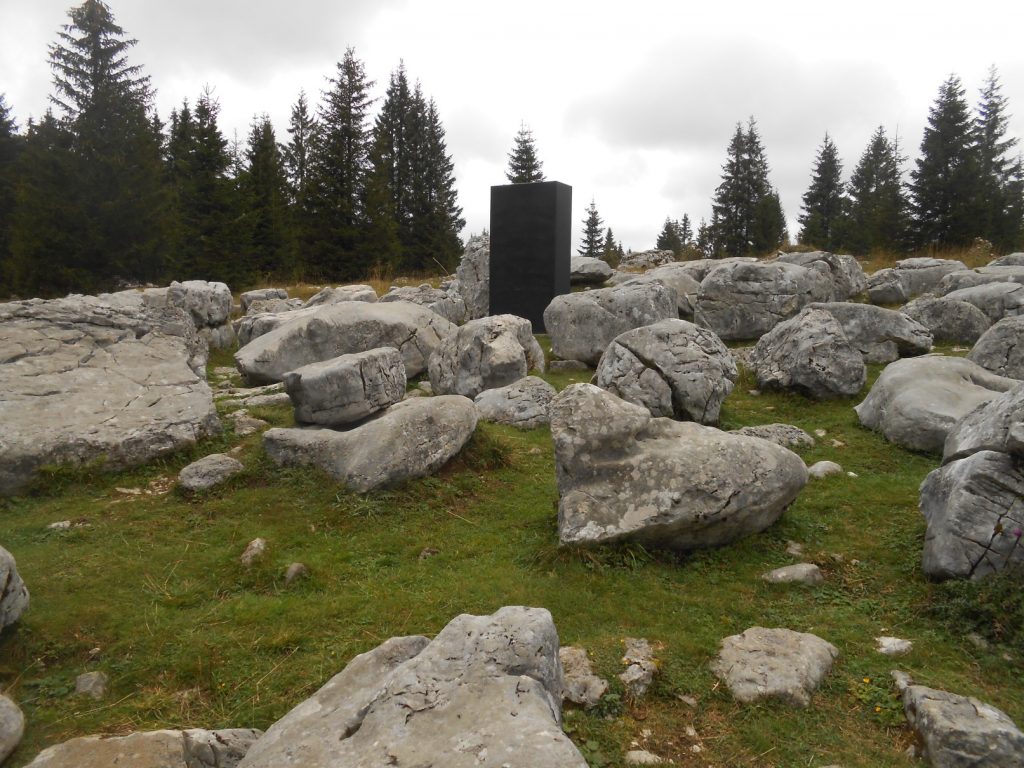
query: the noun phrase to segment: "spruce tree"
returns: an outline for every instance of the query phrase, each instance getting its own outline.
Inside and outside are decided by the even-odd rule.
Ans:
[[[683,214],[677,225],[677,230],[682,246],[685,248],[692,247],[694,239],[694,234],[688,214]]]
[[[1007,137],[1009,118],[1006,99],[1002,93],[997,71],[993,65],[981,90],[981,97],[974,122],[974,131],[977,150],[978,177],[978,235],[993,243],[1000,250],[1012,248],[1019,240],[1021,232],[1021,219],[1014,211],[1013,184],[1015,166],[1011,154],[1018,141],[1017,137]]]
[[[578,255],[593,258],[598,258],[602,256],[605,244],[602,239],[602,230],[603,222],[596,208],[593,198],[586,211],[586,215],[583,221],[583,231],[580,246],[578,250]]]
[[[311,175],[311,166],[317,138],[317,123],[310,109],[305,91],[300,89],[299,96],[291,111],[288,129],[289,139],[283,150],[284,165],[288,184],[289,206],[288,210],[290,234],[289,241],[292,251],[289,255],[288,261],[293,269],[300,263],[300,253],[304,253],[310,236],[311,220],[310,183]]]
[[[23,139],[17,134],[17,125],[11,108],[7,103],[4,94],[0,93],[0,301],[12,293],[12,277],[9,271],[10,247],[10,234],[15,204],[15,166]]]
[[[459,234],[465,225],[461,207],[458,203],[453,160],[447,149],[445,133],[435,101],[431,99],[427,102],[425,114],[425,157],[424,170],[426,178],[425,189],[427,194],[425,212],[420,223],[424,251],[421,260],[424,270],[439,265],[446,270],[453,271],[457,265],[463,249]]]
[[[622,254],[621,245],[617,245],[612,229],[609,227],[606,231],[601,251],[600,258],[613,267],[617,267]]]
[[[269,117],[265,114],[255,120],[251,128],[245,153],[246,167],[239,181],[246,228],[248,266],[247,271],[257,277],[277,276],[282,277],[288,274],[291,268],[287,204],[288,188],[282,153]]]
[[[972,122],[964,89],[958,76],[952,74],[942,85],[929,114],[915,168],[911,173],[915,237],[918,247],[967,246],[978,233],[979,167]]]
[[[671,250],[676,257],[680,255],[683,249],[683,244],[679,232],[679,227],[678,222],[674,221],[670,218],[666,218],[663,227],[656,240],[656,248],[663,250]]]
[[[803,196],[803,212],[799,218],[801,229],[798,236],[799,242],[832,251],[838,249],[841,223],[847,204],[845,189],[841,179],[842,165],[834,143],[827,133],[815,159],[810,186]]]
[[[510,183],[526,183],[544,181],[541,162],[538,158],[532,132],[524,124],[522,124],[514,140],[514,147],[508,158],[509,162],[506,177]]]
[[[908,240],[909,206],[902,178],[902,167],[905,160],[900,153],[897,142],[889,140],[884,129],[881,125],[874,133],[853,171],[849,185],[849,204],[847,212],[842,221],[840,236],[842,246],[857,255],[867,255],[874,251],[891,251],[905,249]]]

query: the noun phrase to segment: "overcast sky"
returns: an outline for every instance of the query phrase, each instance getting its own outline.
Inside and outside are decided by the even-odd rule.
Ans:
[[[593,198],[602,217],[628,249],[652,248],[666,216],[709,217],[711,199],[735,124],[755,115],[793,235],[814,157],[826,130],[837,143],[848,176],[877,125],[899,135],[906,153],[915,156],[930,106],[947,75],[960,74],[973,105],[990,64],[997,66],[1012,115],[1011,132],[1024,138],[1024,3],[1014,0],[961,2],[896,0],[707,2],[589,1],[377,0],[107,0],[117,21],[138,44],[129,57],[152,77],[161,116],[210,85],[221,103],[221,129],[244,138],[254,114],[269,113],[283,142],[289,111],[302,87],[315,102],[348,46],[354,47],[381,97],[389,75],[403,58],[409,74],[437,102],[455,167],[467,236],[488,226],[490,185],[503,183],[508,152],[521,121],[532,128],[546,177],[573,186],[574,249],[578,243],[585,208]],[[51,88],[47,53],[74,0],[0,0],[0,86],[21,125],[44,111]]]

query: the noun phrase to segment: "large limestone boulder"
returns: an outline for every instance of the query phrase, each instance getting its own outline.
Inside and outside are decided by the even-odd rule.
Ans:
[[[1024,252],[1014,252],[995,259],[990,262],[988,266],[1019,266],[1024,267]]]
[[[0,546],[0,631],[17,622],[29,603],[29,592],[22,578],[18,572],[15,559],[9,551]]]
[[[457,290],[445,290],[433,287],[428,283],[417,286],[409,286],[393,287],[383,296],[379,298],[381,302],[405,301],[425,307],[435,312],[456,325],[463,323],[466,319],[467,310],[464,298]]]
[[[1013,282],[992,282],[952,291],[946,294],[944,298],[959,300],[972,304],[983,312],[993,324],[1005,318],[1024,314],[1024,284]]]
[[[903,304],[908,300],[909,296],[897,270],[893,268],[882,268],[869,276],[867,292],[870,303],[878,305],[890,305]]]
[[[248,314],[251,304],[256,301],[279,300],[285,300],[289,299],[287,290],[282,288],[265,288],[247,291],[240,294],[240,306],[243,314]]]
[[[272,300],[266,301],[258,300],[250,304],[248,314],[233,324],[239,347],[244,347],[255,339],[272,331],[286,323],[316,314],[317,309],[330,305],[348,302],[374,303],[379,300],[372,286],[361,284],[334,287],[330,286],[325,287],[305,302],[295,305],[292,300]]]
[[[781,323],[761,338],[750,355],[749,363],[757,378],[758,386],[763,389],[794,389],[814,399],[824,399],[853,396],[860,392],[866,380],[867,371],[861,353],[850,343],[842,327],[832,314],[821,309],[807,308],[795,317]]]
[[[675,261],[675,255],[673,251],[669,250],[663,250],[654,249],[650,250],[633,252],[628,253],[621,257],[619,264],[619,268],[623,270],[644,270],[664,265]]]
[[[989,327],[991,323],[982,311],[970,303],[946,297],[934,297],[929,293],[912,300],[899,311],[927,329],[935,341],[974,344]]]
[[[556,390],[541,378],[534,376],[527,376],[510,385],[494,389],[487,389],[477,395],[474,401],[481,419],[492,422],[510,425],[522,429],[531,429],[550,423],[549,405],[556,395]]]
[[[995,283],[1009,282],[1013,283],[1024,284],[1024,265],[992,265],[973,269],[967,269],[949,273],[940,282],[936,288],[936,295],[946,295],[954,291]]]
[[[352,301],[371,303],[378,301],[377,295],[372,286],[365,284],[352,284],[339,286],[327,286],[323,288],[305,302],[303,306],[308,308]]]
[[[270,313],[273,314],[290,312],[303,308],[304,302],[300,299],[296,298],[292,299],[272,298],[258,298],[250,301],[244,311],[246,316],[252,316]],[[243,326],[242,318],[232,324],[237,336],[237,330]]]
[[[678,313],[682,319],[692,319],[694,314],[694,308],[700,288],[700,282],[692,276],[692,271],[686,267],[693,262],[674,262],[647,271],[644,275],[632,279],[640,281],[648,281],[655,280],[661,282],[676,292]]]
[[[26,768],[110,768],[115,765],[136,768],[236,768],[248,750],[262,733],[256,729],[230,729],[211,731],[199,729],[184,730],[164,730],[132,733],[126,736],[88,736],[73,739],[43,750]]]
[[[699,285],[707,276],[712,271],[720,266],[739,263],[758,263],[757,257],[727,257],[719,259],[701,259],[682,262],[677,262],[674,268],[681,270],[698,282]]]
[[[264,446],[269,456],[280,466],[306,465],[318,467],[353,490],[361,492],[394,485],[434,473],[463,448],[474,432],[477,421],[477,411],[471,399],[456,395],[442,395],[437,397],[409,399],[394,405],[375,418],[349,431],[341,432],[323,428],[289,429],[274,428],[264,433]]]
[[[841,325],[848,341],[861,353],[865,361],[871,363],[887,363],[899,358],[925,354],[931,350],[933,339],[928,329],[901,312],[867,304],[845,302],[813,303],[812,308],[829,312]]]
[[[466,320],[477,319],[489,315],[490,247],[489,235],[474,235],[467,243],[456,272],[458,283],[458,290],[462,297],[466,306]]]
[[[544,311],[544,325],[551,337],[552,353],[565,360],[578,360],[594,366],[613,339],[628,330],[678,316],[676,293],[659,282],[631,282],[622,285],[579,293],[568,294],[555,297]]]
[[[285,374],[284,385],[295,409],[295,420],[300,423],[339,426],[361,420],[402,400],[405,395],[407,380],[401,354],[394,347],[383,347],[333,358],[301,367]]]
[[[11,753],[17,748],[24,734],[25,720],[24,714],[14,701],[0,693],[0,765],[4,762]]]
[[[1008,391],[997,395],[971,411],[957,422],[949,433],[944,444],[943,462],[964,458],[979,451],[990,450],[1024,457],[1024,385],[1019,385]]]
[[[221,282],[211,282],[200,280],[190,280],[182,282],[172,281],[167,291],[167,301],[169,305],[183,309],[190,314],[197,328],[219,326],[225,323],[230,315],[232,303],[231,292],[227,285]]]
[[[1002,319],[990,327],[978,340],[967,356],[969,360],[998,375],[1020,380],[1024,380],[1024,315]]]
[[[609,264],[601,259],[583,256],[570,256],[570,285],[598,285],[603,283],[613,276],[614,271]]]
[[[709,273],[701,283],[695,310],[696,324],[712,329],[723,340],[757,339],[780,322],[797,314],[806,304],[827,299],[834,289],[831,278],[819,270],[782,262],[764,263],[731,262],[720,266]]]
[[[927,293],[942,294],[938,287],[945,276],[954,272],[966,270],[966,265],[957,260],[926,257],[915,257],[896,261],[895,271],[907,299]]]
[[[728,687],[734,698],[743,703],[751,703],[767,699],[776,699],[789,706],[806,707],[810,704],[811,696],[827,675],[839,653],[837,648],[816,635],[779,628],[765,628],[754,626],[737,635],[726,637],[722,642],[718,657],[712,664],[712,670]]]
[[[286,373],[306,365],[347,354],[383,347],[394,347],[401,353],[408,377],[415,377],[425,369],[427,359],[455,329],[454,325],[430,310],[408,302],[374,303],[350,301],[292,313],[291,319],[269,332],[253,340],[234,355],[237,367],[250,382],[260,384],[282,381]]]
[[[526,376],[529,370],[544,371],[544,355],[532,332],[531,321],[508,313],[469,321],[442,342],[428,360],[428,373],[434,394],[458,394],[472,398],[487,389],[506,386]]]
[[[888,365],[874,384],[865,400],[854,408],[862,425],[882,433],[889,441],[913,450],[940,453],[947,436],[957,421],[979,405],[1019,384],[1015,380],[997,376],[966,359],[936,355],[900,360]]]
[[[669,319],[625,332],[614,339],[601,357],[596,370],[596,384],[622,399],[644,407],[653,415],[696,421],[703,424],[718,423],[721,404],[731,391],[738,374],[735,363],[728,349],[714,333],[684,320]]]
[[[593,544],[629,540],[652,546],[684,550],[722,545],[769,527],[804,487],[808,477],[803,461],[789,450],[764,440],[727,433],[693,423],[652,417],[646,408],[628,403],[591,384],[574,384],[559,394],[550,406],[560,500],[558,516],[559,539],[564,544]]]
[[[842,302],[860,295],[867,289],[868,279],[856,257],[821,251],[814,252],[782,253],[776,258],[780,262],[789,263],[816,269],[829,276],[833,287],[827,301]]]
[[[511,767],[520,768],[586,768],[586,762],[561,728],[562,671],[558,658],[558,636],[549,612],[538,608],[506,607],[489,616],[460,615],[451,621],[432,641],[416,637],[393,639],[358,657],[314,695],[273,724],[237,768],[337,768],[341,766],[444,766],[448,768]]]
[[[74,295],[51,301],[33,300],[0,304],[0,478],[0,495],[15,494],[26,486],[41,465],[83,465],[100,459],[108,469],[130,468],[190,445],[221,430],[210,389],[205,380],[206,345],[198,336],[191,318],[177,307],[149,308],[139,292],[98,297]]]

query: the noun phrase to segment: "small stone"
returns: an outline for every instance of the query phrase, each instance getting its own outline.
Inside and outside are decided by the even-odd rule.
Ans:
[[[832,439],[831,442],[832,447],[837,449],[845,447],[846,444],[844,442],[837,439]]]
[[[143,493],[142,489],[136,488],[129,488],[115,487],[115,492],[125,495],[137,496]]]
[[[68,520],[63,521],[55,522],[48,525],[47,528],[49,530],[60,531],[64,531],[69,530],[72,526],[72,521]]]
[[[627,695],[635,699],[639,699],[643,697],[649,687],[658,668],[658,663],[654,656],[654,649],[645,638],[627,638],[624,641],[627,648],[622,660],[628,667],[619,677],[625,687]]]
[[[440,554],[440,550],[436,548],[432,547],[426,547],[419,553],[418,560],[421,562]]]
[[[534,446],[529,449],[528,453],[531,455],[539,455],[543,452],[542,451],[539,447]]]
[[[748,394],[755,397],[761,396],[761,391],[757,389],[750,389],[749,391],[748,389]]]
[[[897,670],[892,670],[890,673],[897,691],[901,693],[905,691],[907,687],[913,684],[911,676],[904,672]]]
[[[811,478],[820,479],[834,475],[842,474],[844,469],[838,464],[831,461],[819,461],[812,465],[808,469],[808,474]]]
[[[978,633],[973,632],[966,635],[967,640],[976,648],[980,650],[990,650],[990,643]]]
[[[304,564],[300,562],[293,562],[287,567],[284,578],[285,587],[298,579],[307,577],[309,573],[308,567]]]
[[[822,429],[816,429],[814,432],[815,436],[819,438],[824,438],[827,434],[826,430]]]
[[[696,730],[691,726],[685,726],[685,735],[691,738],[696,738],[697,736]]]
[[[875,638],[877,645],[877,651],[882,654],[888,656],[897,656],[906,654],[912,650],[913,644],[911,641],[889,636],[880,636]]]
[[[787,554],[793,557],[799,557],[803,556],[804,550],[803,545],[794,541],[788,541],[786,549]]]
[[[818,566],[810,563],[801,563],[775,569],[761,576],[764,581],[775,584],[786,583],[797,583],[809,585],[823,584],[824,578]]]
[[[242,565],[248,568],[252,566],[255,561],[262,558],[266,552],[267,544],[266,540],[262,538],[256,538],[250,542],[241,556],[240,561]]]
[[[88,653],[88,659],[91,661],[96,661],[100,657],[102,653],[102,649],[98,646],[91,649]]]
[[[698,744],[694,744],[690,746],[690,751],[695,754],[699,754],[703,751],[703,747]]]
[[[593,672],[586,650],[582,647],[564,646],[559,649],[558,656],[563,669],[563,685],[562,700],[581,705],[588,709],[593,708],[608,689],[608,683]]]
[[[80,674],[76,679],[75,686],[75,695],[85,695],[97,700],[103,699],[106,695],[109,682],[109,676],[105,673],[101,671],[95,671]]]
[[[424,394],[429,395],[433,395],[433,389],[430,381],[425,380],[418,383],[418,387]]]
[[[694,696],[679,694],[681,695],[677,695],[678,700],[682,702],[688,706],[692,708],[696,708],[698,704],[697,700]]]
[[[667,761],[645,750],[631,750],[626,752],[625,757],[625,762],[630,765],[660,765],[672,762]]]
[[[178,476],[178,484],[184,490],[191,493],[209,490],[225,482],[230,478],[243,470],[244,466],[237,460],[224,454],[216,453],[204,457],[190,464],[182,469]]]

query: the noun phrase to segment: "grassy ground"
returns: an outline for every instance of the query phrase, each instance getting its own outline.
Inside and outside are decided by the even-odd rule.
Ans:
[[[917,487],[937,460],[897,449],[858,425],[849,401],[817,403],[789,394],[750,395],[754,383],[745,374],[722,410],[724,428],[780,421],[827,432],[804,460],[833,459],[858,476],[812,481],[775,527],[732,546],[682,557],[625,547],[587,552],[558,549],[551,433],[481,425],[468,448],[438,475],[386,492],[351,494],[314,471],[277,469],[262,456],[259,435],[238,440],[230,431],[186,453],[129,473],[59,472],[47,477],[32,495],[0,502],[0,542],[14,553],[31,594],[31,608],[0,640],[0,686],[21,705],[29,722],[24,742],[8,765],[23,766],[43,747],[80,734],[171,727],[266,727],[313,691],[354,656],[397,634],[437,633],[458,612],[489,613],[506,604],[545,606],[554,616],[563,643],[584,645],[613,689],[597,712],[568,711],[565,726],[593,766],[621,766],[623,752],[636,744],[685,766],[910,766],[903,752],[911,740],[887,675],[897,665],[923,683],[978,696],[1024,723],[1024,678],[1020,659],[998,645],[982,652],[929,612],[938,590],[923,579],[919,565],[924,526],[917,508]],[[707,669],[722,637],[756,624],[817,633],[836,645],[843,654],[809,710],[737,705]],[[195,457],[239,445],[247,471],[221,489],[194,499],[166,490],[177,471]],[[663,644],[661,673],[647,701],[624,702],[618,680],[623,637],[642,636]],[[827,574],[825,584],[815,588],[765,585],[759,575],[796,560],[785,553],[787,541],[798,541]],[[111,676],[110,696],[101,703],[71,696],[75,675],[101,669]],[[875,653],[873,637],[884,633],[914,640],[913,654],[894,662]],[[246,544],[258,535],[270,542],[266,560],[247,571],[237,561]],[[310,577],[285,587],[284,569],[295,560],[309,565]],[[287,407],[257,412],[278,426],[292,423]],[[590,376],[584,373],[548,377],[558,388]],[[49,531],[47,524],[70,519],[83,525],[64,532]],[[439,554],[420,559],[428,546]]]

